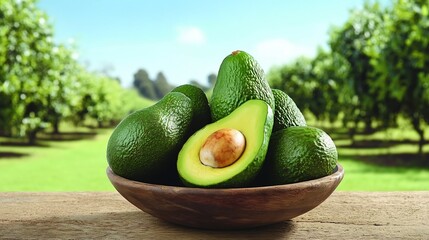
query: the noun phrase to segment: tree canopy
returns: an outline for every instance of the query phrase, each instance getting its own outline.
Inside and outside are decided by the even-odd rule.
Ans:
[[[299,58],[292,62],[271,70],[268,75],[269,82],[273,88],[278,88],[284,91],[294,99],[299,107],[310,112],[319,119],[328,117],[332,121],[337,120],[340,116],[344,126],[348,128],[352,137],[357,130],[360,123],[365,125],[364,131],[372,131],[374,127],[381,129],[396,125],[398,116],[402,116],[408,119],[420,137],[420,153],[424,142],[424,125],[429,122],[429,14],[429,0],[396,0],[391,5],[383,7],[377,2],[366,2],[362,8],[352,11],[347,21],[343,25],[332,28],[328,43],[329,50],[320,49],[314,58]]]
[[[51,125],[54,132],[58,132],[60,120],[69,120],[80,124],[87,118],[91,118],[101,124],[113,121],[118,121],[129,112],[135,110],[135,105],[123,101],[122,95],[131,91],[123,88],[116,79],[91,72],[82,67],[76,58],[77,50],[75,46],[54,43],[53,39],[54,35],[53,28],[49,21],[49,17],[37,7],[34,0],[24,0],[20,1],[8,0],[0,0],[0,134],[10,136],[26,136],[32,144],[35,140],[37,132]],[[142,102],[136,94],[129,94],[135,98],[132,102]]]

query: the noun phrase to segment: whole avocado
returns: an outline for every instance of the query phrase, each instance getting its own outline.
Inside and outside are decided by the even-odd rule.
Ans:
[[[189,133],[189,136],[195,132],[211,122],[211,116],[210,109],[207,98],[204,92],[200,88],[190,84],[185,84],[177,87],[172,90],[172,92],[180,92],[184,94],[191,99],[193,111],[194,111],[191,125],[191,129]]]
[[[212,121],[216,121],[228,115],[238,107],[245,102],[252,99],[259,99],[264,101],[273,109],[275,109],[275,103],[273,94],[271,88],[266,80],[264,72],[256,60],[249,54],[243,51],[237,50],[228,55],[222,62],[219,69],[217,80],[214,87],[210,102]]]
[[[125,178],[133,180],[151,183],[157,183],[174,184],[178,179],[178,174],[176,168],[176,163],[177,155],[189,134],[193,113],[192,103],[190,99],[182,93],[176,92],[170,92],[154,105],[135,112],[129,115],[120,122],[113,132],[108,142],[107,149],[107,160],[110,167],[114,173]]]
[[[288,96],[285,92],[277,89],[272,89],[273,95],[274,95],[276,110],[275,108],[274,123],[273,132],[293,126],[306,126],[306,121],[302,113],[295,103],[292,98]]]
[[[269,147],[264,168],[260,177],[263,178],[266,185],[271,185],[292,183],[314,179],[326,176],[332,173],[336,166],[338,158],[336,146],[330,136],[322,130],[318,128],[306,126],[292,126],[273,133],[270,140]]]

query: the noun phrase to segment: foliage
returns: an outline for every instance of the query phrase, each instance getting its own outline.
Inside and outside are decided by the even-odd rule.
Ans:
[[[373,65],[376,69],[379,76],[377,83],[373,86],[378,95],[378,101],[385,103],[388,107],[384,110],[391,115],[399,111],[410,120],[415,130],[420,136],[419,147],[420,154],[424,143],[424,130],[422,125],[429,122],[429,23],[429,0],[397,0],[391,10],[389,15],[385,18],[386,25],[384,42],[377,44],[383,47],[380,52],[373,54]]]
[[[169,84],[166,78],[162,72],[159,72],[157,75],[155,80],[154,81],[155,90],[156,90],[158,98],[160,99],[164,96],[174,88],[173,86]]]
[[[52,42],[52,31],[51,26],[47,24],[47,16],[35,7],[34,1],[29,0],[27,1],[3,1],[0,5],[0,36],[1,40],[0,63],[1,67],[0,72],[0,80],[2,97],[2,101],[9,103],[4,111],[10,113],[10,115],[3,115],[2,124],[3,128],[2,131],[8,134],[15,134],[24,131],[27,135],[32,136],[42,127],[47,123],[44,121],[45,107],[50,95],[50,88],[54,86],[51,78],[58,73],[52,71],[48,71],[51,67],[53,61],[51,55],[54,45]]]
[[[202,84],[196,80],[192,80],[188,83],[195,86],[199,88],[205,92],[208,93],[210,92],[210,96],[215,83],[217,79],[217,75],[213,73],[212,73],[207,76],[207,80],[208,86],[204,84]]]
[[[152,82],[147,71],[143,69],[139,69],[134,75],[134,79],[133,83],[134,87],[138,90],[141,95],[145,97],[150,99],[155,100],[159,99],[153,82]]]
[[[217,79],[217,75],[213,73],[212,73],[208,75],[207,79],[209,86],[209,88],[212,88],[215,84]]]
[[[169,83],[166,78],[163,72],[159,72],[154,80],[150,79],[148,72],[144,69],[139,69],[134,75],[134,79],[133,84],[134,88],[139,92],[141,96],[155,101],[160,99],[173,89],[175,86]],[[198,87],[205,92],[209,91],[214,85],[217,78],[217,74],[212,73],[207,76],[207,80],[208,86],[205,85],[194,79],[190,80],[188,83],[197,87]]]
[[[341,55],[350,64],[348,82],[351,92],[349,92],[353,95],[350,99],[349,107],[344,109],[345,115],[349,117],[346,122],[351,121],[355,123],[351,128],[356,128],[358,122],[364,121],[367,131],[372,130],[372,121],[380,119],[379,107],[374,99],[377,99],[378,91],[371,91],[371,85],[375,83],[374,74],[374,68],[371,64],[371,60],[370,49],[374,50],[373,43],[377,44],[383,41],[383,34],[380,34],[380,29],[382,29],[384,23],[383,18],[384,14],[378,3],[372,4],[366,2],[363,9],[353,11],[347,22],[341,27],[334,30],[329,41],[332,51]]]
[[[301,57],[291,63],[286,65],[281,68],[272,70],[268,75],[270,84],[272,88],[278,89],[282,90],[290,96],[301,110],[309,108],[309,102],[308,100],[312,98],[312,91],[314,88],[314,81],[311,80],[311,71],[312,67],[311,63],[312,59]]]
[[[350,70],[350,65],[342,56],[334,52],[329,52],[322,49],[319,49],[318,53],[312,62],[312,67],[311,71],[313,83],[312,96],[312,101],[309,102],[309,109],[317,119],[322,120],[326,119],[332,122],[336,121],[341,111],[348,109],[353,102],[350,98],[350,88],[347,82]]]
[[[169,84],[165,76],[162,72],[159,72],[156,77],[155,80],[151,80],[147,71],[143,69],[139,69],[134,75],[134,79],[133,84],[134,86],[142,96],[152,100],[158,100],[160,99],[174,88],[174,85]]]
[[[348,96],[345,89],[339,87],[344,85],[343,82],[347,80],[349,69],[349,65],[340,55],[319,49],[317,56],[313,59],[306,58],[302,57],[289,64],[285,65],[280,68],[274,68],[269,72],[267,77],[272,88],[280,89],[287,93],[296,103],[299,108],[303,111],[308,109],[318,120],[323,120],[327,119],[332,122],[338,118],[339,113],[343,110],[342,106],[350,103],[344,96]]]
[[[0,0],[0,134],[11,136],[26,136],[30,143],[34,143],[37,133],[51,124],[55,133],[59,131],[59,122],[65,119],[74,119],[77,123],[90,116],[100,123],[120,120],[127,113],[134,109],[128,108],[129,103],[122,100],[128,90],[123,89],[118,82],[112,78],[89,72],[80,66],[76,58],[77,54],[74,46],[53,43],[53,31],[47,15],[37,8],[34,0]],[[132,103],[137,101],[126,98]]]
[[[343,25],[332,30],[329,41],[330,50],[320,50],[313,59],[299,58],[293,62],[271,70],[268,75],[269,82],[273,88],[278,88],[289,94],[297,103],[299,107],[310,111],[318,119],[328,118],[331,122],[341,115],[344,126],[348,128],[352,140],[360,124],[365,124],[365,132],[369,133],[373,130],[385,129],[396,125],[398,116],[403,116],[409,119],[420,138],[420,153],[424,142],[424,125],[429,122],[429,47],[429,0],[395,0],[391,6],[383,7],[377,3],[366,2],[362,9],[352,11],[349,18]]]

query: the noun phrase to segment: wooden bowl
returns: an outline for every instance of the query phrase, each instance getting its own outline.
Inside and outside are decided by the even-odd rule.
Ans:
[[[338,164],[334,173],[325,177],[313,180],[291,184],[259,187],[220,189],[208,189],[158,185],[128,180],[113,173],[111,169],[107,167],[107,175],[113,185],[119,193],[131,203],[145,212],[164,220],[181,225],[207,229],[241,229],[267,225],[288,220],[305,213],[316,207],[328,198],[342,180],[344,173],[342,166]]]

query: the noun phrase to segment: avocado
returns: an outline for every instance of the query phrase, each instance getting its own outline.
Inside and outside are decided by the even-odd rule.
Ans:
[[[286,128],[293,126],[306,126],[306,121],[302,113],[295,103],[292,98],[291,98],[284,92],[280,90],[276,89],[271,89],[274,96],[275,102],[275,108],[274,121],[273,132]]]
[[[304,126],[292,126],[273,133],[270,140],[270,144],[264,168],[261,174],[267,185],[273,185],[299,182],[319,178],[333,173],[337,163],[338,155],[336,147],[329,135],[322,130],[314,127]]]
[[[190,84],[184,84],[173,89],[172,92],[180,92],[184,94],[191,99],[193,111],[193,115],[190,132],[189,136],[193,134],[196,131],[200,129],[211,122],[211,116],[210,109],[207,98],[205,94],[200,88]]]
[[[243,103],[251,99],[259,99],[265,101],[274,111],[275,107],[274,97],[268,83],[265,78],[264,72],[256,60],[249,54],[243,51],[236,50],[229,55],[221,62],[217,78],[210,101],[210,105],[212,120],[216,121],[228,115]]]
[[[114,130],[108,142],[107,149],[107,160],[110,167],[114,173],[125,178],[133,180],[151,183],[172,184],[179,182],[176,167],[176,163],[177,155],[181,147],[188,137],[193,115],[193,108],[191,99],[179,92],[170,92],[154,105],[132,113],[122,120]]]
[[[229,115],[213,123],[207,125],[198,131],[188,139],[179,153],[177,163],[178,172],[184,184],[188,186],[192,186],[210,188],[218,188],[241,187],[250,185],[262,167],[266,154],[274,120],[273,112],[270,106],[265,102],[261,100],[249,100],[236,109]]]

